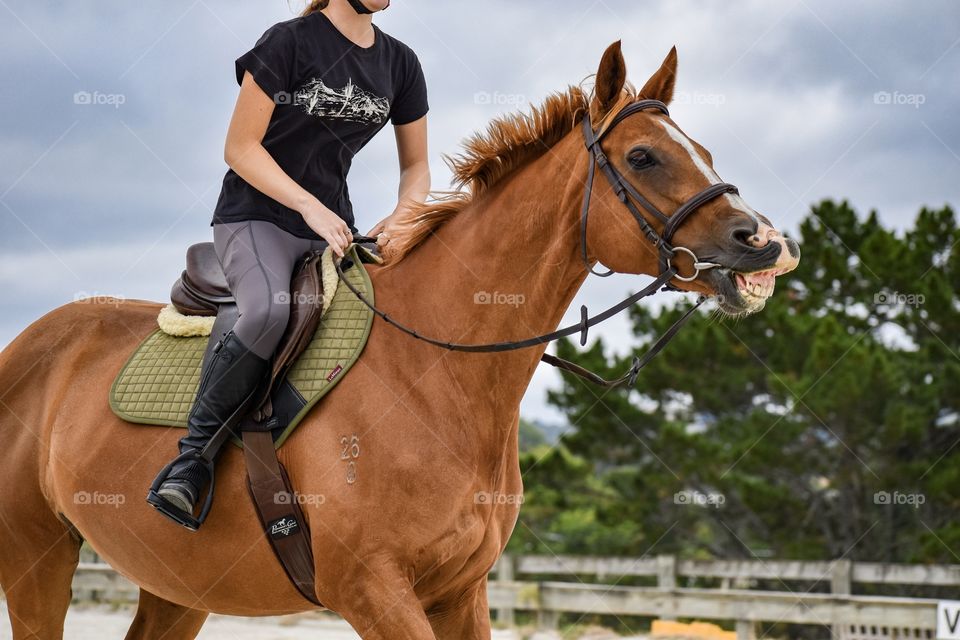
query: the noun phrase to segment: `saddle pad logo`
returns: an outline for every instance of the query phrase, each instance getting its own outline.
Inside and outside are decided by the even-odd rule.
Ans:
[[[326,379],[328,382],[332,381],[343,369],[342,365],[338,365],[329,374]]]
[[[269,534],[272,539],[282,539],[287,537],[299,528],[299,524],[295,518],[291,516],[287,516],[268,523],[268,530]]]

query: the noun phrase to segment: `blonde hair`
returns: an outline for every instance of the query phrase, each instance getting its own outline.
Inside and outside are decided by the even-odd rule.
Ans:
[[[304,10],[301,15],[304,16],[320,11],[326,8],[329,4],[329,0],[310,0],[307,6]]]

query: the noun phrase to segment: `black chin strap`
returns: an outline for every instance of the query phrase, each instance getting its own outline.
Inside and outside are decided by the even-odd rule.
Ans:
[[[374,13],[363,4],[361,0],[348,0],[348,1],[355,11],[359,14],[370,14]]]

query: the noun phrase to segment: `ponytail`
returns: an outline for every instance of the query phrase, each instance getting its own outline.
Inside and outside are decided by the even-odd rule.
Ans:
[[[329,0],[310,0],[307,6],[301,15],[304,16],[320,11],[326,8],[329,3]]]

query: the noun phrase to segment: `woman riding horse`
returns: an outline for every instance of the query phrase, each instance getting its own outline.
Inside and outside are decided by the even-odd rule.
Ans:
[[[373,25],[372,13],[386,9],[390,0],[314,0],[300,17],[275,25],[266,31],[255,47],[236,61],[237,81],[242,85],[224,148],[228,170],[212,220],[215,250],[238,306],[239,319],[214,348],[189,415],[188,432],[178,443],[181,456],[159,488],[160,512],[178,521],[191,514],[210,477],[197,455],[227,418],[256,391],[271,368],[269,363],[289,321],[289,290],[294,264],[303,254],[327,244],[341,258],[356,231],[346,180],[353,156],[390,120],[395,128],[401,172],[398,203],[393,213],[375,226],[368,235],[378,235],[413,202],[422,202],[429,191],[430,179],[427,157],[427,90],[419,61],[412,49]]]

